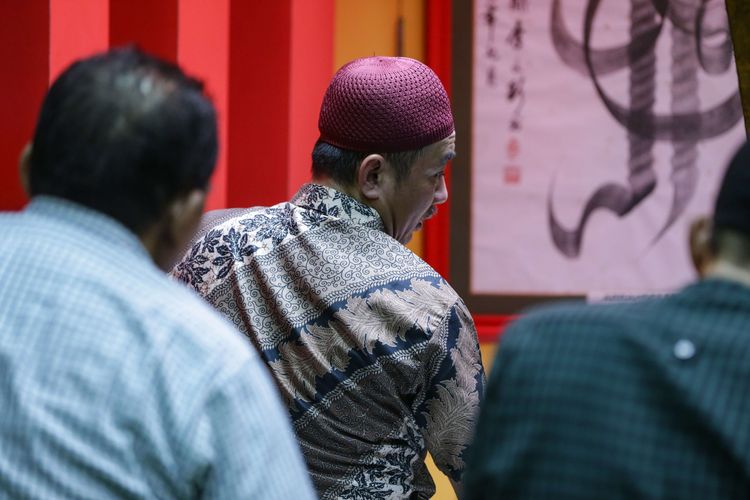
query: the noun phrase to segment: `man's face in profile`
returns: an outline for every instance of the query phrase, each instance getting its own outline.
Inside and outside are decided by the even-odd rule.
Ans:
[[[426,147],[411,166],[406,177],[395,184],[386,194],[386,203],[389,207],[393,221],[393,237],[403,244],[408,243],[411,239],[414,232],[422,228],[424,221],[434,215],[437,211],[437,205],[444,203],[448,198],[448,194],[444,176],[448,162],[455,157],[455,131],[447,138],[432,144]]]

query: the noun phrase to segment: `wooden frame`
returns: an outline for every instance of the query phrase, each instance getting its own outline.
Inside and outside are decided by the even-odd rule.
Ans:
[[[493,331],[499,332],[502,326],[523,309],[536,304],[564,300],[582,300],[584,296],[574,295],[563,296],[549,295],[481,295],[471,293],[470,280],[471,202],[472,131],[473,27],[474,1],[453,0],[453,60],[452,97],[457,136],[456,148],[459,154],[453,162],[452,189],[450,254],[451,282],[474,315],[482,337],[488,338]]]

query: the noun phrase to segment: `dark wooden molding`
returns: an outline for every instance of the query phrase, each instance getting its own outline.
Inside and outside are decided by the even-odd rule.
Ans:
[[[496,330],[513,315],[517,314],[527,308],[541,303],[585,299],[580,295],[511,295],[477,294],[471,292],[471,213],[472,125],[473,49],[474,31],[473,1],[453,0],[453,59],[452,98],[456,131],[456,145],[457,155],[453,162],[451,195],[453,199],[451,206],[450,255],[451,283],[466,303],[479,325],[485,323]]]
[[[726,5],[735,57],[746,128],[748,135],[750,135],[750,2],[747,0],[726,0]]]

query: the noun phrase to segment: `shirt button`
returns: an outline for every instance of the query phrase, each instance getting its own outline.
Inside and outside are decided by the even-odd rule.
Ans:
[[[673,352],[676,358],[682,360],[686,360],[690,359],[695,355],[696,351],[695,345],[690,340],[684,339],[680,339],[674,346]]]

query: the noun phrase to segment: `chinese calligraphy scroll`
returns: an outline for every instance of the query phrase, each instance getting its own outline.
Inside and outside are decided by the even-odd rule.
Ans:
[[[697,215],[707,213],[725,163],[745,136],[726,8],[722,0],[475,0],[473,12],[473,47],[471,132],[469,264],[468,292],[476,296],[566,296],[664,293],[673,290],[693,278],[685,241],[687,224]]]

